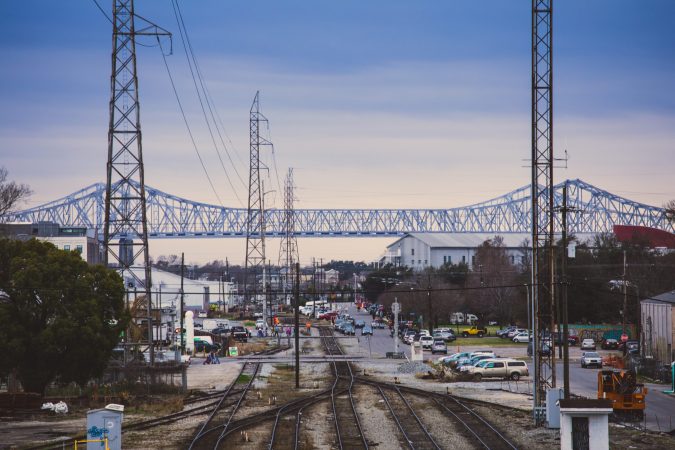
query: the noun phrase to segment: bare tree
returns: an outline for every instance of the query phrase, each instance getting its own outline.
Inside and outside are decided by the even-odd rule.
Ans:
[[[664,204],[664,206],[663,206],[665,210],[667,220],[672,223],[675,223],[675,199],[672,199]]]
[[[0,218],[13,212],[15,207],[22,201],[23,201],[33,193],[27,184],[17,184],[16,182],[7,180],[8,176],[8,172],[6,168],[0,166]]]

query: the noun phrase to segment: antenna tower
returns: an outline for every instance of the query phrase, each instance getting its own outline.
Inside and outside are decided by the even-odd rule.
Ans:
[[[150,317],[151,305],[151,273],[149,258],[143,159],[142,152],[135,42],[135,36],[170,36],[169,32],[134,14],[134,0],[113,0],[113,38],[111,84],[111,94],[109,106],[109,126],[104,228],[104,260],[121,273],[127,288],[132,287],[144,289]],[[152,341],[152,327],[148,326],[148,341]],[[150,361],[154,364],[154,354],[150,344]],[[143,24],[140,28],[136,28],[135,18]]]
[[[295,199],[294,192],[293,169],[289,167],[284,186],[284,202],[283,231],[280,245],[279,260],[279,266],[286,269],[283,286],[284,292],[284,300],[290,305],[290,296],[293,280],[295,279],[294,274],[295,263],[299,261],[299,254],[297,240],[295,233],[295,226],[294,203]]]
[[[535,377],[534,400],[534,417],[537,424],[543,423],[545,416],[544,411],[547,389],[556,387],[555,354],[552,347],[546,356],[542,350],[546,332],[553,339],[555,318],[554,259],[553,247],[554,231],[553,162],[553,73],[552,8],[553,0],[532,0],[532,181],[531,186],[532,210],[532,276],[531,280],[533,319],[533,348]]]
[[[245,293],[245,301],[248,305],[251,300],[251,291],[254,299],[258,298],[258,282],[257,277],[260,272],[265,278],[265,213],[263,200],[264,194],[262,181],[260,175],[261,168],[266,169],[260,160],[260,146],[273,145],[268,140],[259,135],[261,122],[267,125],[268,121],[260,111],[259,91],[257,91],[250,110],[250,160],[249,183],[249,194],[246,227],[246,251],[244,287]],[[263,307],[263,319],[266,320],[266,307]],[[265,288],[263,279],[262,294]],[[252,277],[252,283],[248,282]]]

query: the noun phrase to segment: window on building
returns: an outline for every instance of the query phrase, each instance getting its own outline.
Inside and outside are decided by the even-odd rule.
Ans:
[[[63,249],[66,251],[70,251],[70,246],[69,244],[65,244]]]
[[[447,258],[447,262],[448,264],[452,264],[452,259],[451,255],[448,255]]]
[[[415,250],[413,247],[411,250],[411,255],[414,256],[415,254]]]
[[[462,259],[462,263],[466,263],[466,258],[463,254]]]
[[[511,264],[514,264],[515,260],[515,258],[512,254],[510,258],[511,260]]]
[[[447,256],[444,255],[443,258],[443,263],[446,264],[447,262]]]
[[[421,264],[421,260],[418,260],[418,264]]]
[[[427,265],[428,264],[428,260],[424,260],[424,265]]]
[[[81,245],[77,245],[76,247],[76,251],[80,254],[82,254],[83,250],[83,246]]]
[[[471,262],[472,266],[476,265],[475,264],[475,255],[472,255]]]

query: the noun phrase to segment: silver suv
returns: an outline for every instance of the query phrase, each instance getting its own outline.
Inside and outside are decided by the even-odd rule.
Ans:
[[[441,353],[447,354],[447,346],[444,340],[442,339],[434,338],[431,348],[432,354],[434,354],[438,352]]]
[[[591,366],[597,366],[598,368],[602,368],[602,359],[600,355],[596,352],[583,352],[581,359],[581,367],[584,368]]]

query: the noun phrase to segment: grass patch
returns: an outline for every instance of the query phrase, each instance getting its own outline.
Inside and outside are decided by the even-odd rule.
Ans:
[[[496,337],[482,337],[484,338],[473,337],[465,338],[459,337],[454,341],[448,344],[448,352],[450,353],[450,348],[457,346],[475,346],[506,347],[514,347],[512,346],[522,347],[525,351],[528,345],[524,344],[517,344],[507,339],[503,339]]]
[[[249,383],[252,377],[251,376],[251,375],[246,374],[242,374],[237,378],[236,383],[242,383],[240,384]]]
[[[250,320],[248,320],[244,322],[244,326],[248,327],[251,326],[255,326],[255,322]]]

